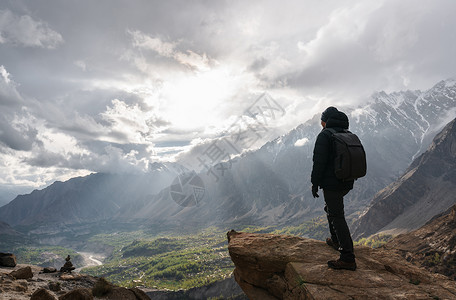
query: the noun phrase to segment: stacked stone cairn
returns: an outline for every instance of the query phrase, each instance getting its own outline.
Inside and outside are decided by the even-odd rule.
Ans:
[[[69,254],[65,260],[67,260],[66,261],[63,267],[60,268],[60,272],[63,273],[71,273],[71,271],[75,269],[75,268],[71,262],[71,259]]]

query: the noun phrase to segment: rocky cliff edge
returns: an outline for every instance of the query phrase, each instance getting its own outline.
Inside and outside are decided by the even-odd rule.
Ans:
[[[228,247],[231,258],[235,265],[234,275],[237,282],[251,300],[259,299],[263,300],[274,299],[456,299],[456,283],[443,275],[435,274],[411,264],[394,252],[382,249],[373,249],[366,247],[355,247],[358,269],[354,271],[328,269],[327,260],[338,258],[338,252],[320,241],[292,236],[265,234],[258,234],[238,232],[231,230],[227,235],[229,243]]]

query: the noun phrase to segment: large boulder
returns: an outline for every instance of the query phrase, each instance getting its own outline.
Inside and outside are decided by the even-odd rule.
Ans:
[[[392,299],[456,299],[456,284],[447,277],[439,274],[434,274],[426,270],[413,265],[392,251],[381,249],[373,249],[366,247],[355,247],[355,253],[358,267],[356,271],[328,269],[327,260],[338,259],[339,253],[321,241],[291,236],[267,234],[256,234],[231,231],[228,235],[229,244],[228,248],[231,258],[235,265],[234,275],[238,283],[250,299]]]
[[[0,266],[7,267],[15,267],[16,265],[16,258],[14,254],[10,253],[1,253],[0,251]]]
[[[129,290],[135,294],[137,300],[150,300],[150,297],[143,291],[137,288],[130,288]]]
[[[9,275],[17,279],[28,279],[33,277],[33,273],[30,266],[27,266],[13,271],[9,273]]]
[[[59,297],[59,300],[92,300],[94,299],[92,294],[90,290],[85,288],[80,288],[71,291]]]
[[[56,300],[56,299],[49,291],[44,288],[40,288],[33,293],[30,299],[31,300]]]
[[[57,269],[53,267],[45,267],[44,269],[43,267],[42,273],[53,273],[57,272]]]
[[[62,291],[61,290],[61,286],[60,282],[56,282],[52,281],[48,283],[48,286],[49,290],[56,292]]]
[[[146,293],[139,289],[135,288],[131,288],[129,289],[121,287],[113,287],[104,297],[111,300],[149,300],[151,299]]]

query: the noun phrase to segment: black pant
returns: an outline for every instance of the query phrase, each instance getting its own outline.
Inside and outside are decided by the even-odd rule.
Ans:
[[[355,259],[354,251],[353,247],[353,243],[349,229],[345,219],[344,212],[344,207],[343,198],[350,190],[340,191],[335,191],[323,190],[326,205],[324,209],[326,211],[328,220],[331,237],[332,241],[339,243],[340,260],[348,262],[353,262]]]

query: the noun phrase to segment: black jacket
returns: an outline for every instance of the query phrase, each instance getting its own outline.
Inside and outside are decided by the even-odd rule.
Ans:
[[[321,187],[321,188],[334,191],[349,190],[353,188],[354,180],[346,181],[341,181],[335,176],[334,169],[334,154],[332,150],[333,146],[331,132],[327,128],[332,128],[337,131],[341,131],[345,129],[348,129],[349,125],[348,117],[342,112],[337,112],[330,117],[326,123],[326,127],[318,135],[316,140],[313,155],[313,166],[311,176],[312,185]]]

